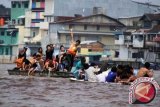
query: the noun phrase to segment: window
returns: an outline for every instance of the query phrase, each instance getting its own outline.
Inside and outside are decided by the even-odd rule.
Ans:
[[[7,36],[11,36],[11,32],[7,32]]]
[[[19,2],[18,4],[18,8],[21,8],[21,4]]]
[[[97,26],[97,30],[100,30],[100,26],[98,24]]]
[[[88,52],[92,52],[92,49],[88,49]]]
[[[87,30],[87,25],[84,25],[84,30]]]
[[[33,37],[35,37],[36,33],[34,31],[33,33]]]
[[[119,35],[115,35],[115,40],[119,40]]]
[[[4,51],[3,47],[1,48],[0,49],[0,55],[3,55]]]
[[[10,49],[6,48],[5,53],[5,55],[9,55],[9,50]]]
[[[1,31],[1,36],[4,36],[5,34],[5,32],[3,31]]]
[[[28,5],[30,4],[26,3],[24,5],[25,8],[28,8]]]
[[[16,24],[16,20],[14,19],[12,19],[12,23],[13,25]]]
[[[117,30],[116,29],[115,26],[110,26],[110,30],[113,31]]]
[[[12,2],[12,8],[16,8],[16,3]]]
[[[145,22],[144,23],[144,28],[150,28],[151,26],[151,22],[147,21]]]
[[[0,40],[0,44],[3,44],[4,42],[4,40]]]
[[[71,23],[69,26],[69,29],[73,29],[73,25]]]
[[[70,36],[66,35],[66,43],[69,44],[70,44],[71,40]]]
[[[87,41],[101,41],[101,37],[97,36],[86,36],[85,39]]]

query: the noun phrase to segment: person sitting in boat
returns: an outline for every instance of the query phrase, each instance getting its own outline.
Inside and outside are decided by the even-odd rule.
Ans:
[[[115,66],[114,65],[111,69],[111,70],[108,74],[106,78],[106,82],[115,82],[115,81],[117,74],[117,67]]]
[[[98,72],[97,67],[98,66],[94,63],[91,63],[89,68],[85,70],[85,80],[89,81],[90,82],[98,82],[98,80],[95,73],[97,73]]]
[[[38,50],[37,55],[38,53],[41,57],[42,59],[43,55],[43,51],[42,47],[39,47]]]
[[[31,66],[31,64],[29,60],[27,59],[25,59],[24,63],[23,61],[23,66],[22,70],[29,70]]]
[[[56,71],[58,66],[58,61],[57,63],[56,59],[52,60],[51,59],[45,63],[45,67],[44,68],[49,71]]]
[[[138,70],[137,78],[142,77],[153,77],[153,73],[150,69],[150,63],[148,62],[147,61],[144,65],[144,67],[140,68],[139,72]]]
[[[78,61],[75,67],[76,68],[71,69],[73,70],[71,71],[76,79],[79,79],[79,72],[84,68],[85,60],[86,62],[85,57],[81,57],[80,60],[81,61]]]
[[[44,64],[43,63],[41,59],[41,56],[38,54],[37,53],[35,61],[32,65],[32,66],[28,72],[28,76],[33,75],[35,71],[42,71],[43,70],[43,66],[40,64]]]
[[[78,50],[78,46],[80,45],[81,41],[79,40],[75,41],[77,42],[74,41],[72,29],[71,30],[71,43],[70,47],[67,51],[67,57],[66,57],[69,64],[68,64],[70,67],[71,69],[73,66],[74,59]]]

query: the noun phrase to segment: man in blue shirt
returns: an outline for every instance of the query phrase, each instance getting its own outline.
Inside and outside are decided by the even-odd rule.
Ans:
[[[106,78],[106,82],[114,82],[116,78],[117,74],[117,69],[114,65]]]

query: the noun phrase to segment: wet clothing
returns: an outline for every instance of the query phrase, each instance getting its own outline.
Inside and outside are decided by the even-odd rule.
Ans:
[[[108,76],[106,78],[106,82],[114,82],[115,78],[116,80],[117,73],[115,72],[111,72],[113,71],[109,72]]]
[[[95,68],[91,66],[92,67],[90,67],[86,70],[85,71],[85,80],[92,82],[97,82],[98,80],[95,74],[93,73],[97,71],[96,70]]]
[[[96,75],[98,79],[99,82],[105,82],[106,80],[106,78],[111,70],[111,69],[106,70],[108,71],[104,71],[100,74]]]
[[[79,63],[78,61],[74,69],[73,67],[73,70],[71,72],[73,73],[74,77],[78,79],[79,75],[79,69],[80,71],[83,67],[82,63],[81,62],[80,60]]]

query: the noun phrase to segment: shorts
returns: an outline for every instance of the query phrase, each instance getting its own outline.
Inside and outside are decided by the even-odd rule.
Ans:
[[[27,59],[24,60],[24,61],[26,65],[29,65],[30,63],[31,62]]]

